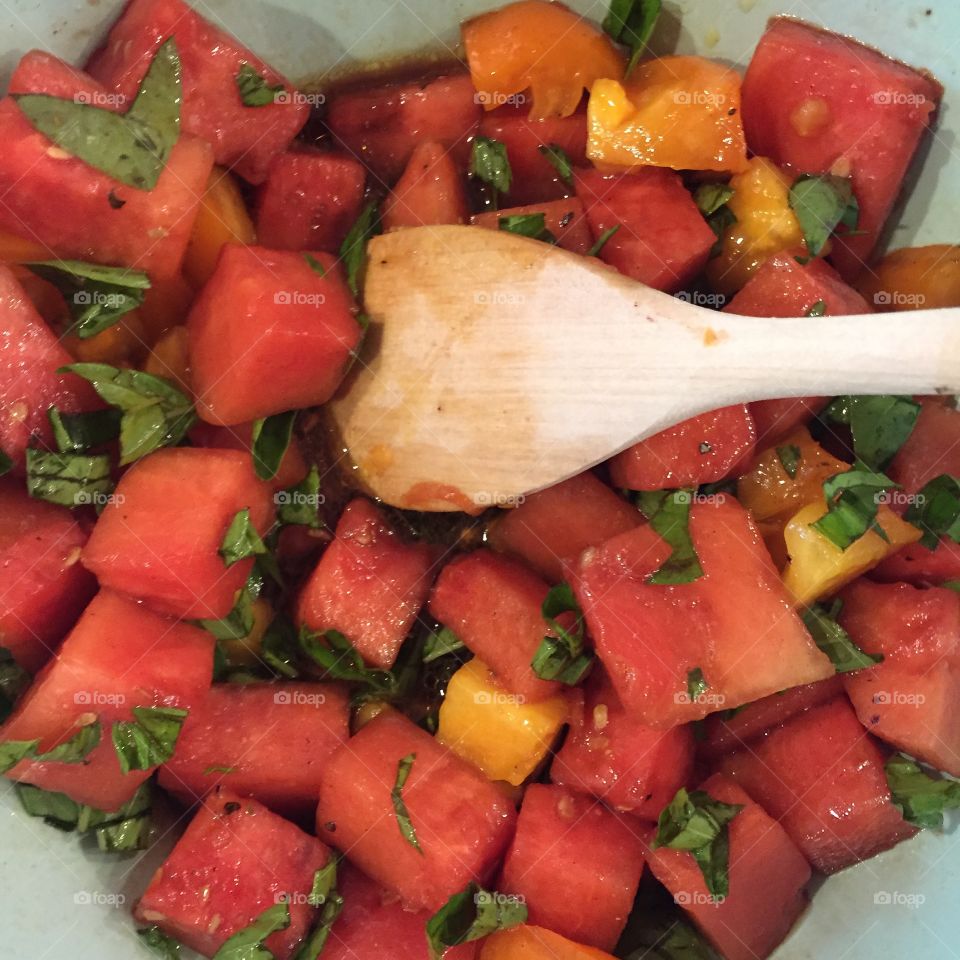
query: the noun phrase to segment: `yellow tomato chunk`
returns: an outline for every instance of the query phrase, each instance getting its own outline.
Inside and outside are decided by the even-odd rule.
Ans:
[[[545,928],[529,925],[523,925],[495,933],[485,939],[478,960],[614,960],[612,955],[598,949],[571,941]]]
[[[865,273],[859,285],[862,294],[879,311],[897,311],[960,306],[960,245],[939,244],[892,251]]]
[[[178,325],[167,331],[154,345],[144,363],[144,372],[170,380],[188,395],[192,394],[189,359],[188,335],[186,326]]]

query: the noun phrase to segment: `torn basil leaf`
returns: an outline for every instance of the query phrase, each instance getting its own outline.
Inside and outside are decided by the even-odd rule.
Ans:
[[[304,479],[299,483],[276,494],[275,499],[278,505],[277,512],[277,522],[282,525],[302,525],[315,530],[322,525],[319,516],[319,508],[324,499],[320,492],[320,480],[318,468],[314,464]]]
[[[179,735],[188,713],[185,709],[169,707],[138,707],[133,708],[134,721],[118,721],[113,724],[112,739],[122,772],[126,774],[133,770],[148,770],[165,763],[172,758]]]
[[[622,224],[617,224],[604,230],[588,251],[587,256],[592,257],[599,257],[603,249],[611,238],[620,230]]]
[[[219,640],[241,640],[249,636],[254,626],[254,615],[253,606],[263,587],[264,580],[261,571],[255,565],[244,587],[238,592],[233,608],[227,616],[218,620],[201,620],[193,621],[196,625],[206,630]]]
[[[367,245],[372,237],[382,232],[382,225],[377,201],[368,202],[348,232],[339,250],[340,259],[345,270],[348,284],[354,296],[358,298],[360,291],[361,277],[366,258]]]
[[[138,929],[137,933],[142,943],[154,952],[163,960],[181,960],[180,945],[177,941],[165,934],[156,925],[146,928]]]
[[[290,924],[289,904],[281,902],[265,910],[252,924],[233,935],[214,953],[213,960],[274,960],[274,955],[263,945],[263,941],[274,933],[288,928]]]
[[[275,477],[291,442],[297,411],[290,411],[254,421],[252,426],[251,449],[256,474],[260,480],[270,481]]]
[[[948,474],[943,474],[929,481],[918,493],[905,512],[904,519],[924,532],[919,544],[931,550],[936,550],[942,536],[956,542],[960,542],[960,479]]]
[[[318,633],[303,627],[300,632],[299,641],[301,650],[321,668],[329,678],[362,685],[377,693],[389,695],[395,685],[395,677],[390,672],[368,668],[364,663],[360,655],[346,637],[337,630],[329,630]]]
[[[218,552],[224,560],[225,566],[229,567],[242,560],[267,553],[267,548],[251,521],[250,508],[243,508],[236,513],[227,530]]]
[[[448,948],[483,938],[499,930],[505,930],[527,922],[527,906],[515,897],[485,890],[472,882],[463,892],[454,895],[426,923],[427,939],[432,960],[440,960]]]
[[[814,318],[821,317],[826,315],[826,302],[821,299],[812,304],[805,312],[804,316]]]
[[[464,644],[450,628],[442,627],[441,629],[431,632],[427,637],[424,643],[422,658],[422,663],[430,663],[450,653],[455,652],[464,648]]]
[[[637,496],[637,505],[657,534],[672,548],[672,553],[656,572],[650,575],[646,582],[661,585],[675,585],[693,582],[704,575],[690,535],[689,528],[690,512],[694,491],[690,490],[642,491]]]
[[[530,213],[504,216],[498,217],[498,229],[502,231],[507,232],[556,245],[557,239],[551,231],[546,228],[545,213]]]
[[[295,956],[293,960],[318,960],[329,938],[333,925],[343,908],[344,901],[337,888],[337,858],[332,858],[327,864],[315,873],[313,886],[308,899],[311,905],[320,908],[319,917],[313,929]]]
[[[859,218],[859,206],[849,179],[830,175],[815,175],[803,174],[795,181],[789,192],[789,204],[797,218],[806,242],[808,253],[813,257],[819,256],[828,240],[838,226],[843,225],[850,230],[856,230]]]
[[[553,167],[562,181],[569,187],[573,187],[574,183],[572,162],[569,156],[563,148],[555,144],[548,144],[538,146],[539,152],[543,154]]]
[[[281,613],[269,625],[261,642],[260,657],[274,674],[289,679],[294,679],[300,675],[298,633],[291,620]]]
[[[851,470],[830,477],[822,486],[827,505],[827,513],[810,525],[841,550],[845,550],[869,531],[875,531],[884,541],[889,538],[876,520],[882,496],[888,491],[899,486],[883,474],[869,469],[862,464],[855,464]]]
[[[0,741],[0,774],[6,773],[24,759],[33,757],[40,741],[33,740],[31,741]]]
[[[396,818],[402,837],[422,855],[423,851],[418,839],[407,808],[402,796],[402,792],[416,759],[416,754],[412,753],[399,760],[395,783],[391,791],[391,800]]]
[[[661,12],[662,4],[661,0],[611,0],[608,12],[602,23],[603,30],[615,41],[622,43],[630,48],[631,54],[626,73],[630,73],[644,52],[651,37]]]
[[[735,189],[724,183],[705,183],[698,186],[693,196],[695,203],[703,216],[708,219],[728,203],[735,193]]]
[[[837,673],[844,673],[875,666],[883,660],[882,655],[871,655],[861,650],[837,621],[842,607],[842,601],[837,599],[828,607],[822,604],[816,604],[802,611],[801,617],[818,648],[829,657]]]
[[[314,273],[321,277],[326,277],[326,271],[322,263],[310,253],[304,253],[303,256],[308,265]]]
[[[33,498],[72,508],[82,506],[103,505],[114,487],[111,472],[111,465],[109,455],[96,455],[53,453],[28,448],[26,452],[26,477],[28,494]]]
[[[821,418],[850,426],[854,453],[857,458],[873,470],[884,470],[912,433],[921,409],[920,405],[909,396],[887,395],[839,396],[821,413]]]
[[[791,444],[776,447],[776,453],[779,461],[784,471],[790,479],[795,479],[797,475],[802,458],[802,454],[799,446]]]
[[[88,755],[99,744],[101,737],[101,725],[98,719],[91,723],[80,727],[78,731],[65,741],[45,752],[38,752],[40,740],[0,742],[0,774],[5,773],[21,761],[27,759],[37,762],[53,762],[69,764],[77,764],[84,763]]]
[[[48,418],[51,424],[55,442],[60,453],[84,453],[119,438],[121,413],[114,408],[80,413],[63,413],[53,406],[48,409]]]
[[[473,141],[470,168],[470,173],[489,186],[498,194],[509,193],[512,181],[512,173],[506,147],[502,142],[486,137],[478,136]]]
[[[236,86],[242,102],[244,106],[255,108],[271,105],[277,102],[278,96],[284,94],[285,90],[283,84],[271,85],[267,83],[266,78],[248,63],[244,61],[235,77]]]
[[[551,588],[542,605],[542,615],[550,632],[544,637],[531,662],[535,674],[543,680],[556,681],[572,686],[582,681],[592,669],[594,661],[593,655],[584,651],[584,640],[585,628],[583,614],[569,584],[563,583]],[[568,629],[556,619],[567,613],[573,614],[573,624]]]
[[[942,829],[944,813],[948,810],[960,808],[960,781],[931,777],[915,762],[902,754],[896,754],[885,763],[885,771],[893,802],[907,822],[920,828]]]
[[[17,663],[9,649],[0,646],[0,725],[7,720],[19,698],[31,684],[31,675]]]
[[[700,667],[695,667],[687,673],[687,693],[690,701],[695,702],[701,697],[706,694],[709,688],[709,683],[705,680],[703,672]]]
[[[2,450],[0,450],[0,476],[3,476],[7,474],[12,470],[13,464],[13,460]]]

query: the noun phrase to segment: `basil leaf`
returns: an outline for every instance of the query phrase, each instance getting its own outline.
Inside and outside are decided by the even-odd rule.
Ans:
[[[164,446],[173,446],[179,443],[196,420],[196,415],[190,399],[181,391],[165,380],[140,371],[119,368],[99,363],[73,363],[57,371],[73,373],[89,381],[102,399],[122,411],[120,434],[121,465],[126,465]]]
[[[887,536],[876,520],[880,503],[880,496],[886,491],[899,486],[883,474],[869,469],[862,464],[857,464],[850,470],[830,477],[823,485],[823,491],[828,507],[827,513],[810,525],[840,549],[845,550],[871,529],[887,541]]]
[[[272,621],[264,635],[261,645],[260,655],[265,664],[277,675],[291,679],[298,677],[300,673],[298,662],[298,639],[296,630],[289,619],[281,614]]]
[[[180,960],[180,945],[177,941],[163,933],[157,925],[137,930],[137,934],[145,945],[160,956],[164,960]]]
[[[237,89],[244,106],[256,108],[270,105],[276,103],[278,95],[285,93],[283,84],[269,85],[265,77],[254,69],[250,64],[245,62],[241,66],[235,77]]]
[[[2,450],[0,450],[0,476],[4,476],[12,470],[13,464],[13,460]]]
[[[672,553],[659,569],[647,578],[647,583],[662,585],[675,585],[693,582],[704,575],[689,532],[689,518],[693,495],[691,490],[672,491],[643,491],[638,494],[637,503],[642,513],[646,516],[655,532],[672,548]]]
[[[426,922],[426,932],[431,958],[440,960],[447,948],[480,939],[499,930],[505,930],[527,922],[527,906],[514,897],[487,891],[472,883],[462,892],[454,895]]]
[[[267,553],[267,548],[251,521],[249,508],[243,508],[236,513],[227,530],[222,543],[218,551],[228,568],[241,560]]]
[[[924,532],[919,544],[931,550],[936,550],[941,537],[946,537],[955,542],[960,542],[960,479],[948,474],[943,474],[929,481],[918,493],[904,514],[904,519]]]
[[[33,817],[42,818],[46,824],[67,832],[75,830],[80,815],[81,805],[62,793],[43,790],[27,783],[16,783],[15,790],[22,807],[27,814]]]
[[[628,46],[632,50],[626,73],[630,73],[643,53],[651,37],[661,12],[662,5],[661,0],[611,0],[609,10],[602,24],[603,29],[612,39]]]
[[[155,187],[180,134],[181,68],[175,41],[171,37],[158,50],[142,81],[136,98],[126,115],[69,100],[64,100],[41,94],[13,95],[14,99],[31,124],[59,147],[98,170],[127,185],[142,190],[150,190]]]
[[[709,683],[705,680],[701,667],[695,667],[687,673],[687,693],[691,702],[696,702],[698,698],[704,696],[707,692],[709,688]]]
[[[563,148],[555,144],[538,146],[539,152],[543,154],[557,172],[561,180],[569,187],[574,187],[573,166],[569,156]]]
[[[928,775],[918,764],[901,754],[896,754],[885,763],[885,772],[893,801],[906,821],[920,828],[940,829],[943,825],[944,811],[960,808],[960,781],[934,778]]]
[[[728,861],[729,849],[728,823],[743,809],[743,805],[723,803],[712,798],[705,791],[691,791],[681,788],[670,803],[660,814],[653,847],[666,847],[690,852],[701,869],[708,891],[714,900],[725,898],[729,891]]]
[[[397,822],[401,833],[405,840],[423,856],[423,851],[419,842],[408,811],[402,797],[402,790],[406,783],[417,755],[412,753],[399,760],[395,783],[391,791],[391,799]]]
[[[225,617],[218,620],[198,620],[193,623],[206,630],[219,640],[241,640],[249,636],[254,626],[253,604],[258,597],[263,587],[263,576],[255,565],[246,584],[238,593],[232,611]]]
[[[464,644],[450,628],[444,627],[437,631],[431,632],[427,637],[425,641],[422,656],[422,662],[426,664],[434,661],[450,653],[455,652],[464,648]]]
[[[650,918],[642,931],[635,932],[631,942],[633,948],[625,955],[627,960],[715,960],[715,955],[710,950],[694,928],[682,920],[670,915],[657,915]]]
[[[60,453],[83,453],[117,439],[120,427],[120,412],[113,408],[82,413],[63,413],[53,406],[48,409],[48,418],[52,426],[54,438]]]
[[[337,861],[334,857],[327,865],[316,872],[309,900],[312,905],[321,908],[318,920],[314,928],[295,956],[293,960],[316,960],[321,954],[331,933],[332,926],[342,910],[344,901],[337,889]]]
[[[263,941],[274,933],[288,928],[290,924],[289,904],[282,902],[267,909],[250,925],[229,938],[214,955],[213,960],[274,960],[274,955],[263,945]]]
[[[804,315],[806,317],[821,317],[826,315],[826,302],[821,299],[812,304],[806,311]]]
[[[10,650],[0,645],[0,725],[7,720],[20,696],[29,687],[32,678],[29,673],[16,662]]]
[[[542,615],[551,633],[544,637],[531,662],[532,667],[537,676],[544,680],[557,681],[572,686],[584,679],[593,667],[593,655],[584,652],[584,621],[583,614],[569,584],[563,583],[551,588],[542,604]],[[575,614],[575,620],[571,629],[567,629],[558,622],[556,618],[567,612]]]
[[[841,224],[852,230],[856,229],[859,218],[859,206],[849,179],[830,175],[815,175],[803,174],[795,181],[789,192],[789,203],[796,216],[804,236],[809,254],[813,257],[820,255],[828,239]]]
[[[802,459],[802,454],[799,446],[791,444],[776,447],[776,453],[779,461],[784,471],[790,479],[795,479]]]
[[[72,508],[85,505],[102,505],[114,487],[111,472],[111,463],[108,455],[95,455],[52,453],[31,449],[26,450],[26,476],[28,493],[33,498]]]
[[[188,713],[185,709],[166,707],[134,707],[132,711],[135,720],[114,722],[112,730],[112,740],[122,772],[127,775],[131,770],[148,770],[165,763],[172,758],[179,735]]]
[[[622,224],[616,224],[602,232],[602,233],[588,251],[587,256],[594,257],[599,257],[603,249],[607,243],[621,228]]]
[[[274,495],[277,506],[277,520],[280,525],[301,525],[316,529],[322,526],[319,516],[319,506],[324,502],[324,498],[320,493],[320,480],[318,468],[314,464],[306,477],[299,483]]]
[[[315,273],[321,277],[326,277],[326,271],[322,263],[310,253],[304,253],[303,255],[308,265],[313,271]]]
[[[502,216],[498,220],[498,229],[503,231],[553,244],[557,242],[556,237],[546,228],[545,213],[532,213]]]
[[[837,673],[844,673],[875,666],[883,660],[883,655],[871,655],[861,650],[837,621],[843,602],[837,598],[828,609],[824,604],[816,604],[802,611],[801,617],[818,648],[829,657],[835,668]]]
[[[885,395],[837,397],[826,409],[821,416],[825,419],[848,425],[851,431],[854,452],[857,458],[872,469],[882,470],[888,465],[912,433],[921,409],[920,405],[909,396]]]
[[[0,741],[0,774],[6,773],[24,759],[32,758],[39,744],[40,740],[30,741]]]
[[[470,168],[470,173],[489,186],[497,193],[509,193],[512,181],[512,172],[506,147],[502,142],[486,137],[478,136],[473,140]]]
[[[372,237],[382,232],[382,225],[377,201],[370,201],[366,205],[348,232],[339,250],[340,257],[345,269],[348,285],[355,297],[359,297],[360,277],[365,263],[367,244]]]
[[[395,678],[391,672],[367,668],[360,655],[345,636],[337,630],[328,630],[318,634],[302,626],[299,637],[300,649],[319,666],[329,678],[363,685],[378,693],[389,694],[395,686]]]
[[[735,194],[735,190],[727,184],[721,183],[705,183],[698,186],[693,196],[696,204],[703,216],[708,219],[719,210],[726,205]]]
[[[252,429],[251,450],[256,474],[259,479],[267,481],[275,477],[291,441],[297,413],[296,410],[253,421]]]
[[[65,741],[45,752],[36,752],[41,740],[21,741],[8,741],[0,742],[0,774],[6,773],[22,760],[28,759],[34,762],[52,762],[70,764],[84,763],[88,755],[99,744],[101,737],[101,726],[98,719],[92,723],[83,726],[75,734]]]

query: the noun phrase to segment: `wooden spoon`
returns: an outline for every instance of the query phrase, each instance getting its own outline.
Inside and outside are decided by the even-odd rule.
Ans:
[[[522,496],[576,474],[663,428],[709,409],[743,401],[809,395],[886,393],[925,394],[960,391],[960,310],[936,310],[856,316],[783,319],[745,317],[706,309],[626,279],[596,259],[579,256],[539,241],[473,227],[441,226],[399,230],[371,241],[364,299],[372,323],[367,348],[348,391],[332,404],[333,417],[363,484],[390,505],[420,510],[477,512],[491,505],[515,505]]]

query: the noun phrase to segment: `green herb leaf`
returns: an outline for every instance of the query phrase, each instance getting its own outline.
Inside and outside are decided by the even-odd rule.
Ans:
[[[714,960],[715,956],[709,949],[693,927],[681,920],[668,916],[662,917],[656,916],[645,929],[635,936],[636,947],[626,954],[626,960]]]
[[[22,760],[27,759],[37,762],[52,762],[68,764],[77,764],[84,763],[88,755],[99,744],[101,737],[101,726],[98,719],[93,722],[81,727],[75,734],[65,741],[45,752],[38,752],[40,740],[0,742],[0,774],[4,774]]]
[[[255,565],[245,585],[238,593],[232,610],[226,617],[219,620],[196,620],[195,624],[206,630],[219,640],[241,640],[250,635],[254,625],[253,605],[263,587],[263,575]]]
[[[806,311],[804,315],[807,317],[821,317],[826,315],[826,302],[821,299],[812,304]]]
[[[145,945],[157,954],[164,960],[180,960],[180,945],[177,941],[163,933],[158,926],[152,926],[148,928],[138,929],[137,934]]]
[[[12,470],[13,464],[13,460],[2,450],[0,450],[0,476],[4,476]]]
[[[31,497],[71,508],[87,505],[102,505],[114,487],[109,456],[76,454],[50,453],[29,448],[26,452],[26,470],[27,490]]]
[[[324,502],[320,490],[320,478],[318,469],[315,464],[303,481],[274,495],[278,505],[277,512],[277,522],[282,525],[302,525],[315,530],[322,525],[319,516],[319,506]]]
[[[795,479],[802,459],[802,454],[799,446],[791,444],[776,447],[776,452],[777,456],[784,471],[790,479]]]
[[[804,610],[800,615],[819,649],[826,654],[834,665],[837,673],[844,673],[875,666],[883,660],[882,655],[867,654],[858,647],[846,631],[836,622],[842,607],[842,600],[836,599],[829,608],[822,604],[817,604]]]
[[[725,898],[729,891],[728,859],[729,855],[728,823],[743,809],[743,805],[723,803],[715,800],[703,791],[691,791],[681,788],[667,807],[661,812],[653,846],[688,851],[693,855],[702,873],[709,893],[714,900]]]
[[[304,253],[303,256],[311,270],[321,277],[326,277],[326,271],[322,263],[310,253]]]
[[[553,244],[557,243],[557,238],[546,228],[545,213],[531,213],[502,216],[498,218],[498,229],[503,231]]]
[[[584,652],[584,620],[582,612],[570,586],[563,583],[552,588],[544,600],[542,607],[542,616],[551,632],[543,638],[531,662],[534,671],[541,679],[560,682],[572,686],[583,680],[593,667],[594,659],[592,655]],[[566,613],[572,613],[576,616],[573,625],[569,630],[558,622],[557,618]]]
[[[924,532],[919,544],[931,550],[936,550],[941,537],[946,537],[955,542],[960,542],[960,480],[952,475],[944,474],[929,481],[918,493],[904,514],[904,519]]]
[[[236,513],[227,530],[218,552],[224,560],[226,566],[229,567],[242,560],[267,553],[267,548],[251,521],[250,508],[243,508]]]
[[[561,180],[569,187],[574,187],[573,166],[569,156],[563,148],[555,144],[539,145],[538,150],[544,155],[557,172]]]
[[[271,105],[277,102],[277,97],[285,92],[284,84],[269,85],[265,77],[254,69],[250,64],[245,62],[241,66],[235,78],[236,84],[243,106],[255,108]]]
[[[464,644],[450,628],[444,627],[430,633],[425,640],[422,657],[422,663],[430,663],[450,653],[455,652],[464,648]]]
[[[62,793],[43,790],[27,783],[16,783],[15,788],[17,796],[25,812],[32,817],[41,818],[49,825],[66,832],[75,830],[80,814],[81,805]]]
[[[470,168],[470,173],[491,187],[497,194],[509,193],[512,181],[512,173],[506,146],[502,142],[486,137],[478,136],[473,140]]]
[[[849,179],[830,175],[812,175],[804,174],[795,181],[789,193],[789,203],[797,218],[804,236],[809,254],[813,257],[820,255],[828,239],[841,224],[852,230],[856,229],[859,218],[859,206]]]
[[[263,945],[263,941],[274,933],[288,928],[290,924],[289,905],[285,902],[274,905],[262,913],[252,924],[230,937],[217,951],[212,960],[274,960],[274,955]]]
[[[735,190],[725,183],[705,183],[698,186],[693,196],[696,204],[703,216],[708,219],[722,207],[726,205],[735,194]]]
[[[377,201],[370,201],[365,206],[347,234],[339,250],[340,257],[346,272],[348,284],[354,296],[359,297],[361,278],[366,258],[367,244],[372,237],[382,232],[382,225]]]
[[[275,477],[291,442],[297,412],[296,410],[253,421],[251,447],[255,470],[259,479],[268,481]]]
[[[604,30],[613,40],[627,45],[632,52],[627,69],[628,76],[641,57],[651,37],[661,12],[662,5],[661,0],[611,0],[609,10],[602,24]]]
[[[51,406],[48,410],[48,415],[53,431],[54,438],[60,453],[84,453],[118,438],[120,426],[120,412],[113,408],[82,413],[64,413]]]
[[[601,234],[588,251],[587,256],[594,257],[599,257],[603,249],[607,243],[621,228],[621,224],[616,224],[602,232]]]
[[[505,930],[524,923],[527,919],[527,906],[514,897],[484,890],[476,884],[471,884],[462,892],[454,895],[426,922],[426,932],[431,958],[440,960],[447,948],[480,939],[500,930]]]
[[[395,678],[390,672],[371,669],[365,665],[360,655],[346,637],[338,631],[332,630],[316,633],[303,626],[299,638],[301,650],[323,669],[329,678],[362,685],[375,692],[387,695],[392,691],[395,685]]]
[[[912,433],[921,409],[920,405],[909,396],[885,395],[845,396],[836,398],[826,409],[821,416],[825,419],[850,426],[855,456],[871,469],[882,470],[888,465]]]
[[[39,739],[29,741],[0,741],[0,774],[6,773],[24,759],[33,757],[39,744]]]
[[[132,712],[135,719],[131,721],[120,721],[113,724],[112,739],[122,772],[126,774],[133,770],[148,770],[165,763],[172,758],[179,735],[188,713],[185,709],[166,707],[134,707]]]
[[[960,781],[934,778],[928,775],[918,764],[901,754],[891,757],[884,766],[893,801],[906,821],[920,828],[940,829],[943,825],[944,811],[960,808]]]
[[[289,619],[281,614],[272,621],[265,633],[261,643],[260,656],[266,665],[279,676],[293,679],[299,676],[298,655],[299,651],[297,630]]]
[[[850,470],[830,477],[822,486],[828,507],[827,513],[810,525],[840,549],[844,550],[870,530],[874,531],[886,541],[887,536],[876,520],[882,493],[899,486],[883,474],[869,469],[862,464],[857,464]]]
[[[326,865],[315,873],[314,881],[309,900],[312,905],[321,908],[319,917],[312,931],[295,956],[294,960],[316,960],[321,954],[331,933],[332,926],[342,910],[344,901],[336,888],[337,880],[337,860],[333,857]]]
[[[705,695],[709,688],[709,683],[705,680],[701,667],[695,667],[687,673],[687,691],[690,701],[694,702],[700,697]]]
[[[405,840],[422,855],[423,851],[419,842],[408,811],[402,797],[402,790],[406,783],[417,755],[412,753],[399,760],[395,783],[391,791],[392,804],[400,831]]]
[[[655,532],[672,548],[672,553],[659,569],[647,579],[648,583],[662,585],[674,585],[692,582],[704,575],[689,533],[689,517],[694,491],[688,490],[672,491],[643,491],[638,494],[637,503],[640,510],[646,516]]]
[[[31,675],[17,663],[10,650],[0,645],[0,724],[6,721],[20,696],[29,686],[31,682]]]

